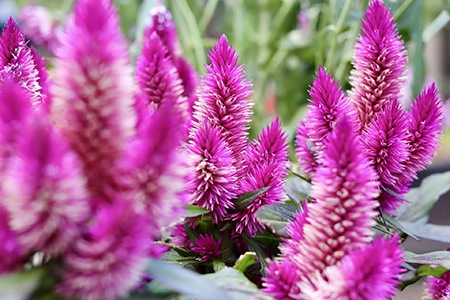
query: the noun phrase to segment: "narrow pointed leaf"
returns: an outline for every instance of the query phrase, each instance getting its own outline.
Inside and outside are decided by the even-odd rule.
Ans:
[[[254,252],[246,252],[246,253],[240,256],[233,267],[235,269],[243,273],[244,273],[252,266],[256,263],[256,253]]]
[[[438,251],[430,252],[422,254],[417,254],[409,251],[405,251],[404,254],[404,260],[410,263],[414,263],[432,265],[439,265],[444,267],[448,269],[450,269],[450,252],[448,251]]]
[[[404,225],[388,215],[388,214],[382,212],[382,216],[389,226],[393,227],[393,228],[406,234],[414,239],[418,241],[420,241],[420,239],[415,236],[412,230],[411,230],[407,227],[404,226]]]
[[[269,187],[265,187],[263,188],[238,195],[235,203],[235,207],[236,211],[240,211],[244,209],[248,206],[260,196],[269,189]]]
[[[420,222],[401,222],[404,228],[405,228],[411,233],[417,236],[425,239],[438,241],[446,243],[450,243],[450,226],[431,224],[424,224]]]
[[[260,208],[257,213],[257,217],[262,223],[267,225],[273,232],[279,235],[284,237],[288,237],[285,228],[289,223],[290,221],[294,219],[294,215],[299,211],[299,207],[297,205],[287,204],[276,204],[272,205],[267,205]]]
[[[196,217],[207,213],[210,212],[209,210],[195,205],[190,204],[186,206],[186,217]]]

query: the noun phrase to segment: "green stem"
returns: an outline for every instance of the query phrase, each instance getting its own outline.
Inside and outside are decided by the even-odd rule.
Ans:
[[[394,19],[397,21],[405,12],[412,4],[415,1],[413,0],[405,0],[401,5],[396,11],[394,14]]]
[[[207,3],[203,13],[200,19],[199,24],[199,31],[203,34],[205,31],[207,27],[210,22],[213,15],[216,9],[218,2],[218,0],[208,0]]]

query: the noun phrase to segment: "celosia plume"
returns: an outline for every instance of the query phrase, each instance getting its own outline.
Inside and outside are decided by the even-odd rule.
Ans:
[[[194,128],[198,128],[207,120],[220,129],[222,138],[227,142],[232,152],[232,153],[238,173],[242,170],[242,166],[248,141],[248,130],[252,112],[251,111],[252,103],[248,100],[252,94],[252,90],[250,82],[245,78],[244,65],[238,65],[238,57],[234,49],[229,44],[224,34],[211,51],[209,57],[212,63],[206,66],[208,72],[203,78],[202,85],[198,101],[196,101],[193,124]]]
[[[141,280],[146,263],[145,262],[152,244],[152,236],[144,216],[134,210],[134,204],[114,198],[113,205],[102,207],[95,216],[95,221],[90,226],[84,236],[74,240],[69,250],[64,253],[64,261],[66,269],[62,275],[62,281],[58,287],[58,293],[67,297],[78,297],[84,300],[111,299],[119,299],[126,295]]]
[[[193,243],[192,251],[196,252],[200,255],[198,259],[199,261],[204,262],[212,260],[212,259],[220,257],[221,253],[220,249],[222,245],[222,238],[218,238],[217,242],[213,235],[214,234],[205,233],[207,234],[200,234],[197,238]]]
[[[255,141],[248,146],[246,157],[246,175],[240,182],[240,192],[243,193],[249,192],[264,188],[269,189],[242,210],[233,214],[230,218],[236,222],[236,231],[239,233],[244,232],[251,237],[257,232],[263,231],[263,226],[256,217],[256,212],[262,205],[274,204],[282,200],[284,195],[283,187],[289,166],[288,155],[287,148],[288,150],[287,138],[282,129],[279,120],[275,119],[272,124],[263,130]]]
[[[382,110],[385,105],[394,99],[398,98],[398,94],[404,81],[403,77],[406,69],[407,58],[403,43],[397,31],[394,21],[393,15],[386,7],[381,0],[373,0],[365,12],[361,27],[362,35],[359,36],[355,48],[354,60],[353,61],[354,68],[351,73],[350,82],[352,86],[352,90],[349,94],[351,100],[358,111],[358,118],[361,124],[361,129],[368,125],[377,113]]]
[[[351,109],[350,104],[338,84],[332,76],[328,75],[322,67],[319,67],[316,77],[312,84],[310,92],[311,100],[304,120],[297,129],[297,139],[296,143],[298,147],[296,152],[301,166],[303,167],[303,171],[312,176],[317,166],[317,160],[320,158],[323,147],[323,145],[332,131],[338,118],[344,114],[351,114]],[[315,156],[315,161],[311,161],[311,155]]]
[[[38,72],[38,84],[40,85],[43,104],[45,112],[50,112],[50,108],[51,106],[49,90],[50,86],[50,80],[46,65],[46,61],[37,51],[34,47],[30,47],[30,52],[34,61],[36,69]]]
[[[219,220],[223,220],[228,214],[228,210],[235,208],[232,201],[237,195],[237,178],[231,151],[228,145],[220,136],[221,132],[219,128],[213,126],[206,121],[201,127],[196,130],[187,146],[189,158],[190,172],[190,179],[188,185],[188,192],[192,195],[191,203],[202,207],[208,209],[211,213],[212,220],[217,223]]]
[[[441,277],[429,276],[427,278],[425,284],[426,289],[425,292],[424,300],[445,300],[450,299],[450,271],[445,271]]]
[[[387,240],[378,236],[371,244],[365,245],[345,255],[339,263],[325,269],[323,276],[312,276],[311,280],[312,284],[306,281],[301,287],[305,300],[324,299],[349,299],[372,300],[382,300],[391,299],[398,291],[396,287],[400,282],[402,270],[403,254],[399,246],[398,238],[395,236]]]
[[[42,89],[39,83],[39,73],[36,67],[31,51],[27,46],[24,35],[21,32],[14,20],[10,17],[2,33],[0,40],[0,81],[3,81],[7,78],[13,78],[30,93],[30,99],[34,106],[35,105],[43,101],[42,96]]]
[[[133,84],[125,40],[120,31],[117,13],[110,0],[79,0],[75,5],[74,14],[67,27],[56,54],[55,78],[53,86],[53,115],[57,125],[61,128],[70,145],[80,157],[88,182],[88,186],[94,197],[93,206],[107,200],[115,184],[114,179],[117,175],[116,161],[121,156],[130,137],[134,134],[135,121],[135,115],[132,109],[133,102]]]
[[[50,254],[58,253],[65,249],[74,236],[78,235],[80,225],[87,221],[90,215],[89,206],[84,177],[75,153],[71,152],[66,142],[59,133],[53,130],[48,121],[43,115],[36,113],[21,126],[21,133],[18,138],[16,150],[9,162],[3,180],[2,201],[10,216],[9,226],[16,234],[23,250],[28,252],[37,251],[43,251]]]

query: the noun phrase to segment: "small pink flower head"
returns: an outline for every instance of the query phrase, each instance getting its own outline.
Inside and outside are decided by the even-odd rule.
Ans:
[[[311,279],[312,284],[300,285],[304,294],[304,299],[367,299],[380,300],[391,299],[398,291],[396,287],[400,282],[402,270],[401,264],[404,262],[403,257],[403,253],[399,245],[397,237],[387,239],[378,237],[370,244],[365,245],[349,253],[336,265],[331,266],[325,269],[323,277],[318,275]]]
[[[177,34],[175,24],[173,20],[172,16],[169,10],[161,3],[157,3],[150,11],[151,21],[149,25],[144,32],[145,36],[150,36],[156,34],[161,40],[161,41],[167,50],[169,55],[172,57],[179,55],[180,50],[179,47]]]
[[[284,196],[284,192],[282,187],[286,179],[287,173],[289,166],[287,148],[288,150],[287,138],[282,129],[279,121],[277,118],[273,123],[262,131],[256,140],[247,148],[247,173],[240,183],[240,190],[243,193],[249,192],[267,187],[266,191],[243,210],[233,214],[232,219],[238,222],[236,230],[239,233],[244,232],[251,237],[258,232],[263,230],[263,225],[256,219],[256,211],[263,205],[278,203]]]
[[[33,43],[52,53],[59,44],[59,38],[60,30],[59,23],[44,6],[26,6],[20,10],[18,18],[21,28],[28,39],[32,40]]]
[[[39,84],[39,73],[37,69],[31,52],[27,45],[24,35],[21,32],[14,20],[10,17],[0,37],[0,81],[3,81],[7,78],[13,78],[23,86],[30,94],[32,103],[37,104],[43,101],[42,96],[42,88]]]
[[[88,182],[88,186],[94,197],[94,206],[110,198],[108,194],[112,193],[115,185],[114,179],[117,175],[116,162],[121,155],[130,137],[134,135],[134,129],[136,122],[133,110],[133,84],[125,40],[120,31],[117,13],[110,0],[78,0],[75,6],[73,15],[61,40],[61,45],[56,52],[55,78],[52,91],[53,99],[52,112],[57,126],[61,128],[70,145],[80,157]]]
[[[22,127],[21,134],[18,138],[16,151],[11,158],[3,179],[2,202],[8,211],[10,218],[9,224],[12,230],[16,233],[21,246],[28,252],[35,251],[44,251],[50,254],[58,253],[65,249],[71,241],[79,232],[79,226],[88,220],[90,216],[88,197],[85,184],[85,180],[75,153],[71,152],[65,140],[50,125],[44,116],[37,112]]]
[[[169,101],[161,106],[158,110],[143,120],[143,124],[139,129],[137,137],[131,141],[118,165],[119,173],[117,180],[120,187],[127,193],[129,197],[144,205],[152,230],[157,231],[175,221],[184,206],[186,200],[182,192],[185,190],[186,167],[184,154],[180,149],[180,130],[181,126],[180,113],[174,103]]]
[[[426,290],[424,300],[445,300],[450,299],[450,271],[446,271],[440,278],[432,276],[428,276],[426,280],[425,285]]]
[[[211,211],[211,215],[214,223],[224,219],[230,209],[235,208],[232,201],[237,195],[237,179],[231,151],[228,145],[221,137],[220,129],[206,122],[197,130],[187,146],[188,151],[191,177],[187,189],[191,194],[192,200],[192,204],[198,205]]]
[[[165,99],[170,97],[177,99],[181,96],[182,92],[181,82],[171,60],[167,55],[167,49],[156,33],[153,33],[149,36],[144,36],[142,54],[138,57],[136,65],[136,79],[140,92],[144,94],[145,102],[156,105],[157,108]]]
[[[216,240],[213,235],[214,234],[206,233],[204,234],[200,234],[197,238],[193,243],[192,251],[199,253],[199,261],[204,262],[209,261],[213,259],[221,257],[221,253],[220,249],[222,245],[222,237]]]
[[[297,129],[297,154],[301,166],[307,174],[312,176],[317,166],[317,160],[320,158],[324,143],[334,128],[338,118],[345,114],[351,115],[352,111],[348,100],[337,83],[332,76],[328,75],[322,67],[319,67],[317,75],[311,86],[310,94],[311,98],[305,118],[305,119]]]
[[[235,50],[230,46],[224,34],[215,46],[211,51],[209,57],[212,63],[206,66],[207,73],[203,78],[199,99],[196,103],[193,126],[197,128],[208,119],[215,126],[221,128],[221,135],[231,148],[232,154],[236,162],[236,166],[239,171],[242,166],[248,141],[248,130],[252,112],[251,111],[252,104],[249,100],[252,94],[252,87],[250,83],[246,78],[243,65],[238,65],[238,57]]]
[[[437,142],[442,135],[442,101],[439,96],[436,86],[433,84],[422,92],[416,99],[412,106],[409,116],[408,130],[409,136],[408,142],[409,148],[409,156],[405,163],[405,170],[403,174],[405,182],[409,183],[416,177],[416,173],[422,170],[431,163],[431,160],[439,147]]]
[[[283,260],[269,262],[267,269],[267,277],[263,277],[263,291],[268,294],[275,299],[279,300],[294,299],[290,296],[301,294],[297,285],[300,280],[299,272],[298,274],[297,270],[297,266],[288,259],[281,259]]]
[[[398,97],[399,92],[404,81],[404,74],[406,69],[407,55],[402,41],[397,31],[394,21],[393,15],[381,0],[373,0],[365,12],[365,16],[362,20],[362,34],[359,38],[355,46],[355,53],[353,62],[354,68],[351,74],[350,81],[352,89],[349,95],[351,100],[354,104],[358,111],[359,119],[362,128],[367,125],[382,108],[393,99]]]
[[[115,200],[111,206],[105,206],[99,209],[92,224],[84,236],[74,240],[72,246],[65,252],[63,257],[66,268],[62,277],[62,281],[57,288],[58,293],[66,297],[78,297],[84,300],[109,299],[118,299],[123,297],[141,280],[152,241],[145,217],[133,210],[134,204],[121,200]]]
[[[312,196],[316,201],[308,206],[308,212],[306,222],[303,227],[303,237],[298,246],[301,251],[295,257],[295,262],[306,277],[316,272],[322,272],[328,266],[333,265],[337,262],[346,254],[370,241],[372,236],[371,228],[374,224],[375,210],[377,203],[375,199],[378,195],[378,186],[377,175],[374,169],[370,166],[367,158],[361,150],[360,140],[356,134],[353,123],[345,116],[337,121],[336,126],[325,145],[321,164],[318,168],[313,178]]]

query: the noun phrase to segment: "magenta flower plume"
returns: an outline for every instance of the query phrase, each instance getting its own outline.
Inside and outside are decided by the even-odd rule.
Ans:
[[[24,258],[25,254],[20,244],[16,235],[9,226],[9,217],[8,213],[0,202],[0,239],[2,242],[0,245],[0,275],[9,273],[22,267],[22,259]]]
[[[450,271],[445,271],[441,277],[428,276],[425,283],[426,290],[424,300],[443,300],[450,299]]]
[[[263,291],[278,300],[292,299],[296,295],[300,295],[300,291],[298,285],[299,280],[300,282],[300,277],[297,266],[290,260],[286,257],[283,257],[283,259],[278,261],[273,261],[269,262],[267,269],[267,277],[263,278],[264,282],[264,286]]]
[[[407,123],[407,117],[405,113],[402,109],[399,102],[394,98],[379,112],[362,133],[362,139],[365,150],[372,164],[375,168],[379,176],[380,181],[384,188],[379,199],[381,208],[385,211],[390,212],[394,211],[395,209],[402,200],[394,196],[387,193],[386,190],[391,190],[398,194],[402,194],[406,191],[402,190],[403,184],[401,181],[401,177],[404,170],[404,163],[407,159],[409,155]]]
[[[44,107],[45,107],[44,111],[49,112],[50,112],[50,97],[49,93],[50,93],[49,89],[50,85],[50,80],[46,65],[45,59],[42,57],[40,55],[34,47],[30,47],[30,52],[34,61],[36,69],[38,72],[38,84],[39,84],[41,88],[42,100],[44,103]]]
[[[324,272],[324,276],[316,276],[316,278],[311,278],[313,289],[307,281],[305,286],[301,286],[305,299],[367,299],[380,300],[391,299],[398,291],[396,287],[400,282],[402,270],[401,264],[403,263],[403,253],[399,245],[397,237],[387,239],[378,237],[371,243],[353,251],[344,256],[340,262],[336,265],[328,267]]]
[[[124,297],[142,278],[145,261],[149,252],[149,248],[152,244],[151,235],[144,217],[133,210],[133,204],[117,199],[112,206],[105,206],[98,210],[95,219],[84,236],[75,240],[69,249],[64,255],[65,271],[62,277],[62,281],[57,288],[58,293],[67,297],[78,297],[84,300],[105,299],[118,299]]]
[[[221,255],[220,249],[222,245],[222,238],[219,238],[216,242],[216,240],[212,234],[207,233],[205,234],[200,234],[194,242],[193,244],[192,251],[197,252],[199,256],[198,260],[202,262],[210,261],[215,258],[219,258]]]
[[[0,40],[0,81],[4,81],[8,77],[14,78],[17,81],[30,93],[32,103],[35,104],[42,102],[42,89],[39,83],[39,73],[36,67],[31,51],[27,46],[24,35],[21,32],[14,20],[10,17],[2,33]]]
[[[213,221],[217,222],[224,219],[230,209],[235,208],[232,201],[237,195],[237,178],[231,151],[227,144],[220,136],[220,128],[211,126],[209,123],[205,123],[197,130],[187,146],[190,168],[191,179],[189,181],[187,189],[192,196],[192,204],[200,206],[209,210]]]
[[[248,147],[246,160],[248,165],[246,177],[243,178],[240,183],[240,192],[245,193],[264,188],[269,189],[242,210],[235,213],[230,217],[236,221],[236,231],[240,233],[244,232],[251,237],[258,232],[263,230],[263,225],[256,219],[256,212],[262,205],[273,204],[281,200],[284,196],[284,192],[282,187],[285,181],[289,167],[287,138],[282,129],[279,120],[275,119],[267,128],[263,129],[258,138]]]
[[[244,65],[237,65],[238,57],[234,49],[229,44],[224,34],[215,46],[211,51],[209,57],[212,63],[206,66],[208,72],[203,78],[199,99],[196,103],[193,124],[194,128],[197,128],[208,119],[214,126],[221,128],[221,136],[230,146],[238,173],[242,166],[248,141],[248,129],[252,112],[251,111],[252,104],[249,100],[252,94],[252,90],[250,82],[245,78]]]
[[[144,119],[137,136],[128,146],[119,164],[120,175],[118,175],[118,183],[130,199],[134,199],[145,206],[147,216],[153,231],[158,232],[162,228],[177,220],[182,208],[187,200],[183,194],[185,187],[186,166],[184,153],[179,149],[181,138],[180,129],[182,125],[177,107],[173,101],[164,104],[153,114]]]
[[[401,87],[404,82],[404,74],[406,69],[407,55],[402,41],[397,31],[394,21],[393,15],[386,7],[381,0],[373,0],[365,12],[365,16],[362,20],[362,35],[359,37],[355,47],[355,53],[353,62],[354,68],[351,73],[350,82],[353,88],[349,94],[351,99],[358,111],[359,120],[361,124],[361,128],[369,124],[376,114],[388,103],[397,97]]]
[[[158,36],[154,33],[149,36],[144,36],[144,42],[141,55],[138,58],[136,65],[136,80],[140,90],[144,95],[145,102],[156,105],[157,108],[165,99],[171,97],[177,99],[182,95],[182,86],[176,70],[172,63],[171,59],[167,55],[167,51],[164,45]]]
[[[412,180],[416,178],[416,173],[422,170],[429,165],[438,147],[438,140],[442,135],[442,102],[438,94],[437,87],[433,84],[422,92],[416,99],[412,106],[409,116],[408,130],[409,136],[408,142],[409,148],[409,155],[404,164],[405,168],[403,175],[405,182],[409,184]]]
[[[133,104],[133,84],[125,40],[120,31],[117,13],[110,0],[79,0],[74,9],[74,15],[68,25],[56,54],[55,80],[53,86],[53,113],[56,123],[61,129],[82,162],[84,171],[88,180],[88,186],[94,197],[94,206],[111,198],[106,196],[115,185],[114,181],[117,171],[115,166],[117,159],[121,156],[130,137],[134,134],[135,116],[132,108]]]
[[[311,151],[316,160],[320,157],[324,143],[334,127],[338,118],[344,114],[350,114],[351,110],[350,104],[339,86],[332,76],[328,75],[322,67],[319,67],[317,75],[311,86],[310,95],[312,99],[309,106],[305,117],[305,121],[297,128],[297,155],[299,158],[300,166],[304,166],[304,171],[309,175],[313,175],[317,162],[311,162]],[[310,142],[311,147],[307,146]]]
[[[71,152],[65,140],[51,127],[46,118],[37,112],[22,128],[20,137],[18,139],[16,152],[10,160],[8,167],[4,176],[2,200],[10,216],[9,226],[17,235],[22,248],[30,252],[39,250],[52,254],[58,253],[65,249],[74,236],[79,233],[79,226],[87,220],[90,215],[88,197],[85,184],[85,180],[75,153]]]

